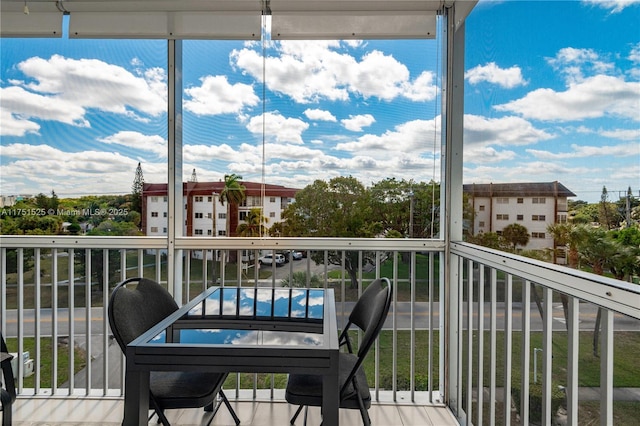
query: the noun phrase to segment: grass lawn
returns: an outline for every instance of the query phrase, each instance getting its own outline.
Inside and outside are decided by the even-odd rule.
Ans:
[[[41,382],[40,386],[43,388],[51,388],[53,376],[52,352],[53,354],[52,338],[41,338],[41,352],[40,356]],[[68,345],[62,343],[58,343],[58,351],[57,355],[58,359],[57,370],[57,386],[60,387],[69,380],[68,370],[69,360],[69,354]],[[74,351],[74,370],[76,373],[83,369],[86,365],[86,356],[85,352],[76,348]],[[26,338],[23,340],[24,350],[30,352],[30,356],[35,360],[35,338]],[[16,338],[7,338],[6,341],[9,352],[17,352],[18,346]],[[34,375],[24,378],[24,388],[34,388],[35,373]]]

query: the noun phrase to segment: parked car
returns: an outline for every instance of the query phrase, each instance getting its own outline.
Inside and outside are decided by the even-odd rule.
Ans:
[[[285,258],[282,254],[278,254],[272,255],[273,254],[269,254],[263,256],[258,259],[261,266],[262,265],[273,265],[274,262],[276,266],[281,266],[285,264]]]
[[[303,253],[299,251],[292,251],[291,254],[291,258],[292,256],[293,260],[301,260],[303,257]]]

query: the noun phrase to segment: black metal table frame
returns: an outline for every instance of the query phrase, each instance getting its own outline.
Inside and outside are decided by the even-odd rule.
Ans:
[[[130,426],[146,425],[149,406],[149,381],[150,371],[195,371],[261,373],[297,373],[323,375],[323,400],[322,413],[324,425],[339,425],[338,358],[339,352],[337,322],[333,289],[324,290],[324,308],[322,324],[323,344],[317,347],[283,346],[207,345],[194,345],[174,343],[160,344],[147,343],[165,329],[169,333],[178,321],[195,306],[221,287],[211,287],[129,344],[126,350],[125,398],[123,425]],[[219,317],[211,321],[214,327],[225,321],[224,317]],[[199,327],[206,323],[206,319],[198,319]],[[311,324],[312,329],[317,330],[317,325]],[[256,320],[264,324],[264,319]]]

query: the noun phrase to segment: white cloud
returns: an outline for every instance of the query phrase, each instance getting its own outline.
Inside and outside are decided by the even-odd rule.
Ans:
[[[640,158],[640,144],[636,143],[630,143],[628,144],[624,144],[612,146],[585,146],[575,144],[571,145],[573,152],[554,152],[528,149],[527,152],[537,158],[544,160],[562,159],[571,158],[578,158],[595,157],[599,158],[611,156],[618,157],[622,157],[635,156]]]
[[[640,0],[582,0],[583,3],[594,5],[604,9],[607,9],[611,11],[611,13],[619,13],[627,7],[640,4]]]
[[[0,88],[2,116],[11,116],[13,121],[23,127],[33,129],[40,126],[31,119],[35,119],[58,121],[67,124],[82,127],[90,127],[89,122],[85,118],[86,110],[77,102],[70,100],[63,99],[57,96],[44,95],[28,91],[21,87],[13,86],[10,87]],[[4,119],[1,131],[4,136],[9,129],[4,129],[5,125]]]
[[[118,114],[135,116],[131,108],[148,115],[157,116],[166,111],[166,77],[163,70],[158,68],[147,70],[142,77],[138,76],[123,68],[97,59],[76,59],[66,58],[60,55],[54,55],[48,60],[37,57],[33,57],[18,64],[18,68],[27,76],[36,82],[24,84],[25,88],[73,103],[86,108],[93,108]]]
[[[225,76],[207,76],[200,79],[202,85],[195,87],[185,88],[185,94],[192,98],[184,101],[184,105],[185,109],[199,115],[211,115],[235,113],[239,113],[247,106],[255,106],[260,102],[260,98],[255,94],[252,86],[240,83],[230,84]]]
[[[350,115],[348,119],[342,119],[341,122],[344,127],[348,130],[356,132],[360,132],[363,131],[363,127],[368,127],[376,121],[374,117],[370,114],[364,114],[362,115],[355,115],[357,116]]]
[[[34,122],[21,117],[14,116],[8,108],[0,107],[0,121],[2,124],[0,127],[0,136],[17,136],[21,137],[26,135],[28,133],[33,133],[37,134],[40,129],[40,125]],[[0,89],[0,97],[2,97],[4,102],[4,94],[3,89]]]
[[[469,145],[490,145],[511,146],[528,145],[553,138],[553,135],[543,130],[535,128],[530,122],[521,118],[512,116],[500,118],[488,118],[476,115],[466,114],[464,117],[464,133],[465,147]]]
[[[166,78],[162,69],[154,68],[144,70],[141,78],[124,68],[94,59],[70,59],[56,54],[47,59],[33,57],[17,64],[17,68],[27,77],[25,81],[11,79],[11,85],[1,89],[2,102],[0,115],[3,119],[1,135],[23,136],[27,133],[40,130],[36,120],[50,120],[80,127],[91,127],[86,115],[91,109],[123,115],[142,121],[148,120],[143,116],[158,116],[166,111]]]
[[[483,65],[479,65],[469,70],[465,73],[465,77],[469,82],[471,84],[478,84],[482,82],[488,82],[506,88],[511,88],[527,84],[526,83],[519,67],[515,66],[505,69],[498,66],[493,62]]]
[[[325,121],[336,122],[337,118],[329,111],[318,109],[305,109],[304,114],[308,119],[318,121]]]
[[[410,154],[417,157],[424,153],[433,153],[434,145],[434,139],[439,140],[439,131],[434,131],[434,120],[414,120],[395,126],[394,130],[388,130],[384,133],[380,135],[369,134],[361,136],[355,141],[338,143],[335,148],[339,150],[350,152],[356,152],[361,155],[366,153],[377,158],[385,158],[389,157],[389,152],[393,152],[395,156],[403,153]],[[435,149],[439,150],[439,143],[437,143]]]
[[[267,112],[265,114],[252,117],[246,127],[251,132],[257,135],[262,135],[264,130],[264,135],[269,139],[279,142],[287,142],[299,144],[303,144],[302,134],[310,125],[297,118],[287,118],[278,113]]]
[[[15,160],[2,165],[3,192],[12,193],[49,193],[53,188],[59,196],[77,196],[83,194],[97,194],[124,193],[128,192],[129,186],[123,187],[123,182],[132,182],[135,175],[135,170],[139,161],[113,152],[88,151],[66,152],[48,145],[10,144],[2,146],[2,157]],[[145,162],[142,167],[146,182],[166,182],[166,163],[157,164]]]
[[[554,58],[547,58],[547,62],[556,70],[565,76],[568,85],[578,83],[583,81],[590,76],[611,73],[615,68],[613,63],[602,60],[597,52],[592,49],[576,48],[568,47],[560,49]]]
[[[374,50],[365,54],[360,61],[348,54],[339,52],[342,44],[336,41],[283,41],[277,45],[279,50],[264,60],[254,45],[248,45],[244,49],[232,51],[230,55],[232,65],[239,68],[261,82],[263,78],[263,68],[267,70],[266,84],[269,90],[287,95],[299,103],[316,102],[320,100],[341,101],[349,99],[349,93],[356,94],[365,98],[377,98],[389,101],[401,97],[416,101],[422,101],[434,99],[437,93],[433,74],[425,71],[412,81],[408,68],[390,55]],[[349,45],[354,49],[360,45]]]
[[[125,146],[131,148],[152,152],[161,157],[167,157],[167,141],[162,137],[158,135],[145,135],[141,133],[133,131],[120,131],[120,132],[104,138],[99,139],[100,142]]]
[[[529,93],[523,98],[495,106],[496,110],[512,112],[529,119],[556,121],[567,121],[601,117],[609,115],[622,117],[640,121],[640,82],[627,82],[620,78],[603,75],[598,75],[584,80],[583,82],[571,84],[565,92],[557,92],[551,89],[545,88],[535,90]]]

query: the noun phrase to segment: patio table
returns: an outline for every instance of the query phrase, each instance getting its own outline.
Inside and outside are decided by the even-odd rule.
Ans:
[[[192,371],[270,373],[298,373],[323,375],[323,400],[322,413],[324,424],[339,425],[338,359],[339,347],[334,294],[333,289],[316,289],[241,287],[211,287],[130,343],[126,349],[125,402],[123,425],[146,425],[149,406],[149,371]]]

